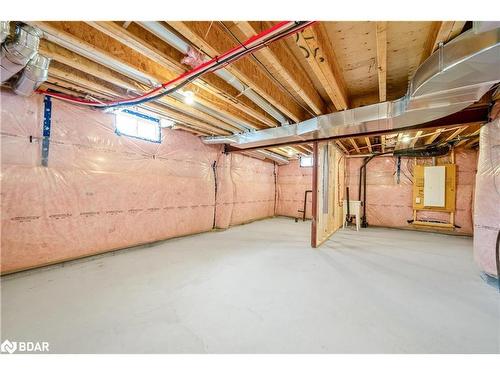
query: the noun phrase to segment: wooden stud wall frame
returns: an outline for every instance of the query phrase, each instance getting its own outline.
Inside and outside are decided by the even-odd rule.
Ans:
[[[319,246],[329,238],[336,230],[342,226],[343,220],[343,211],[342,207],[344,186],[345,160],[343,154],[337,147],[334,141],[328,142],[315,142],[313,150],[314,154],[313,187],[313,215],[312,226],[311,245],[314,249]]]

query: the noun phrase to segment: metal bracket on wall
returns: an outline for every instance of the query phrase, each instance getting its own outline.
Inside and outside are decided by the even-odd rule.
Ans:
[[[51,120],[52,104],[50,96],[44,96],[44,111],[43,130],[42,151],[41,162],[42,166],[48,167],[49,146],[50,142]]]

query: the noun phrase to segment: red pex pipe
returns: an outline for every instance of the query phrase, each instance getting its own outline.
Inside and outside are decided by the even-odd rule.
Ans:
[[[277,37],[271,37],[269,41],[261,46],[249,46],[263,40],[271,34],[280,32],[279,30],[293,25],[294,21],[282,21],[272,27],[253,36],[241,44],[232,48],[221,55],[213,58],[203,63],[197,67],[183,73],[177,77],[143,94],[131,98],[121,99],[105,102],[101,102],[93,101],[58,93],[50,92],[46,90],[35,90],[39,94],[46,95],[74,103],[98,107],[105,107],[114,105],[130,103],[132,105],[136,101],[146,98],[180,81],[198,73],[213,64],[215,69],[210,69],[200,75],[200,76],[210,71],[214,71],[250,53],[265,46],[274,41],[280,39],[298,31],[314,23],[314,21],[308,22],[303,25]],[[232,55],[243,51],[247,49],[247,52],[228,62],[219,63],[220,60]]]

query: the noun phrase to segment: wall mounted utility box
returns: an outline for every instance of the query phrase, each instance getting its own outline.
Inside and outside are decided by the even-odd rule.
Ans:
[[[424,206],[441,207],[445,207],[445,192],[446,166],[429,166],[424,168]]]
[[[430,210],[450,212],[455,212],[456,180],[456,164],[447,164],[440,166],[432,166],[416,165],[414,170],[413,205],[413,209],[418,210]]]

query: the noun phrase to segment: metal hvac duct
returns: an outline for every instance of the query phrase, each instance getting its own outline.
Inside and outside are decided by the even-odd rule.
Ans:
[[[365,133],[398,130],[441,118],[459,111],[477,101],[496,83],[500,81],[500,27],[479,34],[472,29],[442,46],[418,68],[410,84],[407,94],[400,99],[320,116],[297,124],[268,129],[226,137],[206,137],[202,140],[206,143],[231,143],[231,146],[242,149],[275,145],[284,143],[350,136]]]
[[[42,83],[47,80],[48,76],[48,70],[51,59],[40,54],[36,54],[28,63],[19,77],[12,85],[13,89],[16,94],[24,96],[28,96],[32,94],[40,85]]]
[[[6,42],[1,46],[0,53],[0,74],[1,82],[3,83],[24,68],[28,62],[36,55],[39,45],[39,41],[42,35],[41,31],[33,27],[26,25],[17,25],[14,37],[12,38],[7,38]]]
[[[0,43],[3,43],[6,39],[7,37],[10,33],[10,22],[8,21],[0,21]]]

